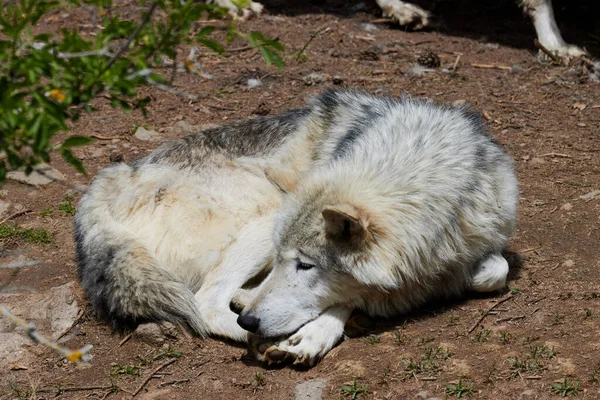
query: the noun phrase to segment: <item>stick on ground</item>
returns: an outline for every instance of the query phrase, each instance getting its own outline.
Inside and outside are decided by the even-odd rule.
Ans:
[[[151,373],[147,376],[142,383],[138,388],[133,394],[132,397],[135,397],[146,385],[153,377],[157,372],[169,365],[177,361],[177,358],[174,358],[167,361],[158,367]]]
[[[512,299],[513,296],[514,295],[510,294],[506,297],[498,301],[493,305],[484,313],[481,316],[477,321],[470,329],[468,332],[469,334],[473,332],[485,318],[487,315],[497,307],[507,301],[511,299]]]

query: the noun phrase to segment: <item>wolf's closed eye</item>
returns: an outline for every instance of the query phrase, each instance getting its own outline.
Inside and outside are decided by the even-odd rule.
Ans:
[[[299,261],[297,263],[297,270],[307,270],[311,269],[316,266],[315,265],[306,263]]]

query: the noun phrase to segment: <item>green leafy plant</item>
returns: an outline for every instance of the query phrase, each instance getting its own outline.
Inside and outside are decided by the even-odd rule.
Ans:
[[[49,231],[39,228],[25,228],[15,225],[2,224],[4,225],[0,225],[0,241],[8,239],[16,240],[19,239],[23,240],[28,243],[43,244],[49,244],[53,242],[53,236]]]
[[[459,398],[469,397],[475,394],[475,385],[472,383],[464,383],[460,378],[456,384],[448,384],[446,388],[446,392],[447,396],[453,396]]]
[[[379,335],[370,335],[364,338],[365,343],[372,345],[376,344],[381,342],[381,336]]]
[[[73,148],[91,143],[92,138],[70,134],[69,128],[82,114],[94,112],[92,101],[101,96],[107,99],[112,106],[127,112],[137,109],[145,114],[150,98],[139,94],[138,88],[150,86],[195,100],[194,96],[174,90],[172,84],[178,68],[177,56],[180,45],[199,45],[217,53],[223,53],[226,47],[214,37],[223,29],[201,23],[202,18],[219,19],[225,16],[225,10],[207,2],[192,0],[140,0],[138,5],[145,10],[136,22],[120,16],[113,10],[113,0],[16,0],[0,2],[0,185],[4,182],[7,172],[23,167],[28,175],[41,163],[51,161],[51,154],[56,152],[79,171],[85,173],[84,165],[73,153]],[[83,32],[86,28],[63,28],[57,33],[47,32],[37,33],[35,27],[53,10],[64,6],[82,8],[89,11],[94,32]],[[245,38],[254,47],[259,49],[266,63],[282,67],[284,62],[278,52],[285,50],[277,40],[269,39],[259,32],[243,33],[232,22],[226,30],[225,41],[229,42],[237,37]],[[182,64],[189,73],[196,72],[194,47]],[[67,133],[66,139],[57,144],[55,138],[58,133]]]
[[[57,210],[65,214],[70,215],[75,215],[77,210],[76,206],[73,203],[73,198],[69,196],[65,196],[62,203],[61,203],[57,206]]]
[[[358,383],[356,379],[354,379],[352,385],[344,385],[340,387],[343,394],[353,400],[359,399],[365,397],[369,394],[369,386],[366,384],[362,384]]]
[[[562,382],[558,383],[554,383],[550,386],[552,386],[552,392],[559,395],[563,397],[569,397],[567,396],[577,395],[579,392],[579,382],[575,381],[576,382],[569,382],[565,376]]]

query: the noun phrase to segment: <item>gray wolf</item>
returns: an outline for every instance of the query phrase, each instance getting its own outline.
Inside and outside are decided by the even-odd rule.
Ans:
[[[547,49],[560,57],[568,58],[581,56],[587,54],[584,50],[576,46],[568,44],[564,40],[556,23],[551,0],[520,0],[521,7],[530,17],[534,25],[539,42]],[[412,3],[400,0],[375,0],[384,13],[400,25],[418,29],[422,29],[431,25],[433,17],[431,13]],[[238,8],[231,0],[216,0],[217,4],[230,10],[230,14],[236,18],[245,19],[254,14],[260,14],[263,10],[263,6],[259,3],[251,1],[247,7]]]
[[[312,366],[341,339],[345,323],[355,308],[384,318],[403,313],[430,300],[459,296],[468,290],[488,292],[504,288],[509,266],[501,254],[514,229],[518,191],[511,158],[486,134],[478,116],[466,109],[437,105],[430,101],[373,96],[353,91],[326,91],[300,109],[211,129],[166,144],[131,165],[118,164],[99,171],[79,205],[75,221],[75,236],[81,283],[96,313],[117,328],[131,328],[145,321],[168,321],[186,325],[199,335],[215,335],[250,343],[259,359],[269,362],[289,360]],[[232,311],[231,304],[242,310],[239,315]]]

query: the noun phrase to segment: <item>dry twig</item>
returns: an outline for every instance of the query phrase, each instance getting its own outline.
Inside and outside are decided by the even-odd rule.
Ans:
[[[489,64],[480,64],[472,63],[471,66],[475,68],[488,69],[496,69],[510,71],[512,70],[512,67],[508,66],[499,65]]]
[[[507,301],[513,298],[513,294],[510,294],[506,297],[498,301],[493,305],[484,313],[481,316],[477,321],[470,329],[468,332],[469,334],[473,332],[486,317],[492,311],[497,307]]]
[[[133,393],[132,397],[135,397],[146,385],[153,377],[157,372],[178,360],[176,359],[178,358],[174,358],[169,360],[162,364],[158,367],[150,374],[144,380],[137,390]]]

